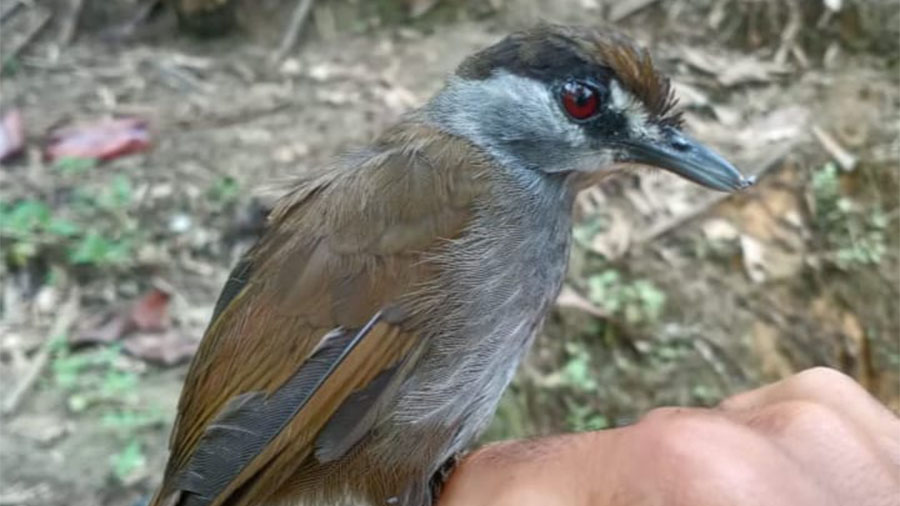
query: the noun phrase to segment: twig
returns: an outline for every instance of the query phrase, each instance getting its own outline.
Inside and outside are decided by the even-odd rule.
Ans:
[[[73,40],[77,30],[78,24],[84,4],[84,0],[70,0],[70,9],[67,16],[64,21],[60,30],[59,43],[62,45],[69,45]]]
[[[609,15],[609,21],[613,23],[618,22],[644,9],[657,2],[659,0],[627,0],[627,1],[615,3],[611,7]]]
[[[223,128],[239,124],[248,123],[266,116],[288,110],[292,107],[297,106],[296,102],[284,101],[258,108],[250,109],[239,109],[233,112],[228,111],[207,116],[199,116],[195,115],[172,118],[171,122],[176,125],[181,129],[188,130],[195,130],[211,128]]]
[[[710,209],[731,196],[731,193],[719,193],[703,201],[687,212],[672,217],[667,220],[658,223],[642,233],[636,235],[631,241],[631,245],[635,246],[653,241],[685,223],[689,222],[704,214]],[[793,147],[794,143],[788,142],[779,149],[774,149],[772,154],[764,160],[759,170],[753,174],[758,182],[764,174],[775,168]]]
[[[282,61],[295,46],[300,35],[303,26],[311,10],[313,4],[313,0],[300,0],[293,12],[287,28],[284,34],[280,45],[277,51],[271,56],[271,63],[276,64]]]
[[[10,17],[18,11],[20,7],[23,7],[27,2],[24,0],[15,0],[9,4],[4,7],[0,12],[0,22],[4,21]]]
[[[848,151],[833,137],[824,130],[818,126],[813,126],[812,131],[816,138],[825,150],[834,158],[844,171],[851,171],[857,166],[858,158]]]
[[[5,60],[9,60],[17,57],[29,44],[35,40],[40,33],[49,23],[52,17],[51,13],[45,11],[31,29],[17,41],[13,44],[6,57]]]
[[[3,403],[0,414],[7,416],[15,412],[18,408],[25,395],[31,388],[40,376],[49,361],[53,345],[56,340],[67,333],[76,319],[79,305],[79,292],[74,288],[67,300],[59,310],[47,336],[22,379],[12,390]]]
[[[167,84],[180,91],[190,92],[209,93],[213,91],[211,85],[205,83],[172,63],[164,61],[152,60],[151,64],[162,76]]]
[[[795,0],[790,0],[786,2],[789,13],[788,23],[781,34],[781,39],[779,47],[776,52],[773,60],[779,64],[783,64],[787,61],[787,57],[791,50],[796,44],[797,37],[802,27],[802,18],[799,6]]]
[[[712,197],[702,201],[687,212],[672,217],[667,220],[658,223],[643,233],[637,235],[632,241],[632,245],[637,245],[653,241],[685,223],[689,222],[704,214],[711,208],[731,196],[729,193],[717,193]]]

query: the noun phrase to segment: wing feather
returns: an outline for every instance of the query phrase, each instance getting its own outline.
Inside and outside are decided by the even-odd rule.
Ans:
[[[398,302],[428,282],[435,268],[422,261],[466,229],[477,195],[486,188],[478,181],[484,170],[483,158],[465,142],[411,122],[385,135],[359,164],[340,164],[304,180],[273,210],[267,231],[232,273],[215,308],[213,318],[187,376],[170,445],[171,453],[161,488],[151,504],[251,505],[260,503],[293,473],[304,459],[315,458],[317,436],[334,417],[335,424],[317,444],[323,458],[336,459],[364,435],[375,416],[367,416],[377,403],[372,398],[387,391],[376,380],[390,375],[418,343],[418,330],[395,318]],[[357,423],[340,423],[350,414],[359,417]],[[390,321],[376,319],[383,312],[392,314]]]

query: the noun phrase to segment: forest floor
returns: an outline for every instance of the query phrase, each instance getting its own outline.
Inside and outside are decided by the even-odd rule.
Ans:
[[[183,375],[231,265],[258,233],[265,210],[286,178],[323,163],[342,149],[365,142],[434,93],[465,55],[537,20],[616,26],[650,48],[657,62],[675,81],[688,130],[761,181],[739,195],[714,194],[663,173],[626,174],[580,195],[569,279],[545,330],[504,399],[487,439],[610,427],[630,423],[651,407],[668,404],[712,405],[726,395],[818,364],[838,368],[852,376],[895,411],[900,410],[900,140],[896,7],[848,1],[836,12],[817,2],[766,1],[642,2],[503,0],[488,2],[444,1],[412,20],[403,8],[423,2],[318,1],[296,50],[278,65],[268,64],[292,2],[269,1],[228,39],[198,40],[179,33],[167,13],[126,35],[112,34],[140,4],[122,0],[100,7],[86,1],[74,26],[67,1],[25,3],[3,21],[0,152],[22,125],[23,152],[0,162],[0,220],[2,303],[0,307],[0,376],[3,424],[0,433],[0,505],[132,505],[156,485],[165,459],[166,441]],[[53,151],[100,125],[135,142],[101,164]]]

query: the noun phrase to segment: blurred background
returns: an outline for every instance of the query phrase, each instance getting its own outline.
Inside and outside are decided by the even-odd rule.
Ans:
[[[674,79],[689,131],[718,149],[761,183],[740,195],[714,194],[658,172],[626,175],[579,195],[569,278],[543,334],[510,388],[485,440],[612,427],[630,423],[651,407],[670,404],[711,406],[726,395],[817,365],[836,367],[851,375],[895,411],[900,410],[900,141],[899,4],[894,0],[170,0],[1,0],[0,5],[0,232],[2,291],[0,306],[0,467],[0,505],[129,505],[153,488],[160,474],[181,380],[230,267],[261,229],[266,211],[288,177],[319,165],[344,148],[363,143],[430,96],[467,53],[496,41],[510,30],[540,21],[576,22],[620,29],[651,48],[659,65]]]

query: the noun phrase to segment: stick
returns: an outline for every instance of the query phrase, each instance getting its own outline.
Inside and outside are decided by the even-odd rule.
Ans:
[[[813,134],[822,146],[841,167],[845,171],[852,171],[856,166],[858,162],[858,158],[848,151],[833,137],[824,130],[815,124],[812,129]]]
[[[650,6],[659,0],[626,0],[628,1],[612,4],[609,15],[609,21],[613,23],[618,22]]]
[[[313,4],[313,0],[300,0],[293,12],[286,31],[283,37],[279,48],[273,55],[271,59],[272,63],[276,64],[282,61],[295,46],[300,35],[303,26],[311,10]]]
[[[40,348],[22,379],[12,390],[3,403],[0,413],[5,416],[12,414],[18,409],[25,395],[31,388],[40,376],[49,361],[53,345],[56,339],[66,334],[74,322],[77,315],[79,303],[79,297],[78,290],[74,290],[57,314],[49,333]]]
[[[5,59],[5,62],[17,57],[40,33],[49,23],[52,17],[51,12],[44,12],[35,25],[31,29],[31,30],[22,37],[13,45]]]
[[[67,45],[72,42],[76,33],[79,19],[84,5],[84,0],[70,0],[70,10],[60,30],[59,43],[62,45]]]
[[[0,11],[0,22],[4,21],[10,17],[18,11],[20,7],[24,6],[26,2],[23,0],[16,0],[9,4]]]

